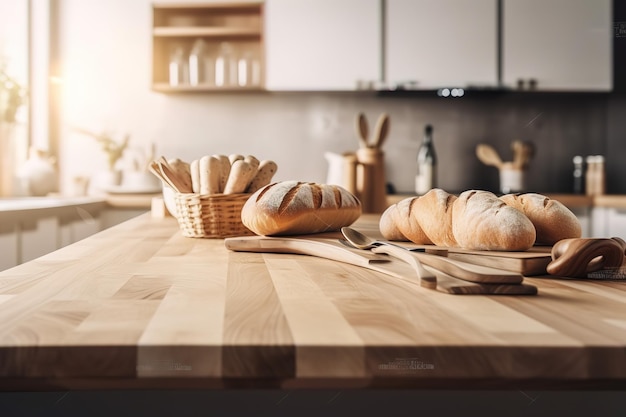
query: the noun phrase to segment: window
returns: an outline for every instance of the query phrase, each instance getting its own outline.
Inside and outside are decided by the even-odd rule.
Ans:
[[[52,38],[51,21],[55,0],[0,0],[0,198],[23,195],[26,191],[19,178],[19,171],[28,157],[29,147],[33,146],[44,151],[51,151],[50,118],[50,54]]]
[[[26,160],[29,138],[28,84],[29,76],[29,38],[28,34],[29,2],[25,0],[0,0],[0,197],[12,196],[16,194],[18,186],[16,172],[20,165]]]

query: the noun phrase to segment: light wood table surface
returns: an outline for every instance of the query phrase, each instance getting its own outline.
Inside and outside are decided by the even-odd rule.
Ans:
[[[526,280],[540,289],[537,296],[464,296],[445,294],[422,288],[410,277],[404,280],[343,263],[301,255],[229,252],[220,239],[195,239],[182,237],[174,218],[154,219],[145,214],[43,257],[0,273],[0,390],[139,388],[236,388],[240,387],[283,388],[363,388],[378,387],[467,389],[482,388],[622,388],[626,386],[626,282],[599,282],[536,278]],[[377,216],[363,216],[354,226],[371,234],[377,230]]]

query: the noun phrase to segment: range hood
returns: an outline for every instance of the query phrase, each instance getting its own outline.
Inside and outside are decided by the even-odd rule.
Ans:
[[[421,88],[415,83],[403,84],[392,86],[385,88],[378,88],[376,91],[378,96],[387,96],[391,97],[404,96],[409,97],[413,96],[418,97],[435,96],[443,98],[460,98],[469,96],[501,94],[518,91],[505,86],[480,86],[476,85],[458,86],[442,86],[438,88]]]

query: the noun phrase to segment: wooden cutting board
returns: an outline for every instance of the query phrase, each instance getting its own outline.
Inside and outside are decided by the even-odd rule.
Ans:
[[[352,264],[397,277],[401,279],[418,280],[416,272],[406,263],[400,260],[383,255],[379,255],[366,251],[352,249],[340,244],[337,239],[321,238],[291,238],[253,236],[249,237],[238,237],[225,239],[225,246],[228,250],[267,253],[291,253],[315,256]],[[537,288],[523,283],[505,284],[482,284],[462,280],[425,266],[437,276],[437,284],[435,289],[430,283],[422,282],[421,286],[452,294],[490,294],[513,295],[532,295],[537,294]]]
[[[431,245],[419,245],[403,242],[393,242],[396,244],[409,248],[415,248],[424,249],[426,253],[447,256],[448,258],[469,263],[503,270],[518,273],[525,276],[543,275],[547,274],[546,268],[552,259],[551,252],[552,246],[536,246],[526,251],[509,252],[505,251],[483,251],[454,248]]]
[[[448,258],[455,259],[466,262],[520,273],[525,276],[542,275],[546,274],[546,268],[552,259],[550,246],[537,246],[523,252],[487,251],[475,251],[456,248],[445,248],[448,252]],[[443,248],[434,246],[435,250],[440,250]],[[430,250],[426,248],[427,253]]]

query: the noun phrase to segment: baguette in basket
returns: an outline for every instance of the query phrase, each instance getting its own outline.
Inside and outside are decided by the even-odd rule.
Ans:
[[[277,170],[277,163],[267,160],[259,161],[256,157],[249,155],[245,157],[240,155],[207,155],[190,163],[175,159],[167,160],[162,157],[151,164],[150,169],[173,193],[164,193],[164,197],[172,196],[174,200],[171,204],[165,203],[172,215],[177,218],[183,235],[189,237],[224,237],[250,235],[254,233],[246,228],[241,221],[241,209],[251,193],[270,183]],[[168,208],[174,206],[174,211]]]
[[[213,194],[227,194],[252,193],[270,183],[277,170],[277,165],[274,161],[268,160],[259,161],[256,157],[249,155],[245,157],[234,154],[230,156],[222,155],[208,155],[188,163],[177,158],[168,160],[163,157],[152,162],[149,170],[166,185],[178,193]]]

